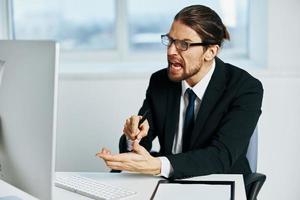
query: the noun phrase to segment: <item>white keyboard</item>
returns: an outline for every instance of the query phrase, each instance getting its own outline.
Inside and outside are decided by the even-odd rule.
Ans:
[[[136,192],[130,191],[129,190],[114,186],[108,185],[92,179],[76,175],[62,176],[56,175],[55,186],[65,189],[69,191],[74,192],[93,199],[100,200],[109,200],[118,199],[130,196],[136,194]]]

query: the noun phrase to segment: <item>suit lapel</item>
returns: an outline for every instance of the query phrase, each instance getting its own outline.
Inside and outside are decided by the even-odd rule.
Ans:
[[[195,143],[195,141],[202,137],[200,133],[209,115],[222,95],[225,88],[225,83],[226,79],[224,69],[224,64],[220,59],[216,58],[216,65],[215,70],[210,81],[205,93],[201,102],[200,108],[197,115],[194,128],[192,133],[191,140],[191,146],[192,148]]]
[[[181,92],[181,83],[179,82],[171,83],[171,87],[167,95],[167,115],[165,131],[165,145],[166,155],[170,154],[172,153],[172,149],[175,132],[178,125],[179,117],[180,102]]]

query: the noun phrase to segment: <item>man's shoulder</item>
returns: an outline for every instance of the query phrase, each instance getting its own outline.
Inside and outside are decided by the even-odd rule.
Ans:
[[[169,83],[170,81],[168,77],[168,75],[167,68],[162,68],[164,69],[161,69],[155,72],[151,75],[150,82],[153,83],[157,83],[161,84],[165,83]]]
[[[261,82],[256,78],[250,74],[250,73],[245,70],[241,68],[236,66],[229,63],[223,63],[222,67],[226,77],[227,81],[229,85],[235,85],[235,86],[239,85],[243,83],[248,83],[253,85],[253,84],[257,85],[262,86]]]
[[[165,68],[155,72],[151,75],[148,87],[149,90],[157,92],[164,93],[170,89],[174,89],[176,90],[181,88],[181,82],[171,81],[168,76],[168,72],[167,68]]]
[[[167,68],[162,68],[164,69],[161,69],[155,72],[151,75],[152,78],[167,79],[168,77],[167,72]]]

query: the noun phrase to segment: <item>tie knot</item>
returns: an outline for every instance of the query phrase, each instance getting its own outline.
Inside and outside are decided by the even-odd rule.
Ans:
[[[186,94],[187,92],[189,102],[194,102],[197,96],[196,95],[193,91],[193,89],[192,91],[189,87],[186,91]]]

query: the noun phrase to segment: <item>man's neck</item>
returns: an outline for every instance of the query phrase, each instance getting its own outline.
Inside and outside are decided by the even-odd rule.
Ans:
[[[203,78],[210,70],[211,69],[214,62],[214,60],[210,60],[212,61],[204,62],[199,71],[199,72],[192,77],[186,80],[187,83],[192,87],[194,86],[203,79]]]

